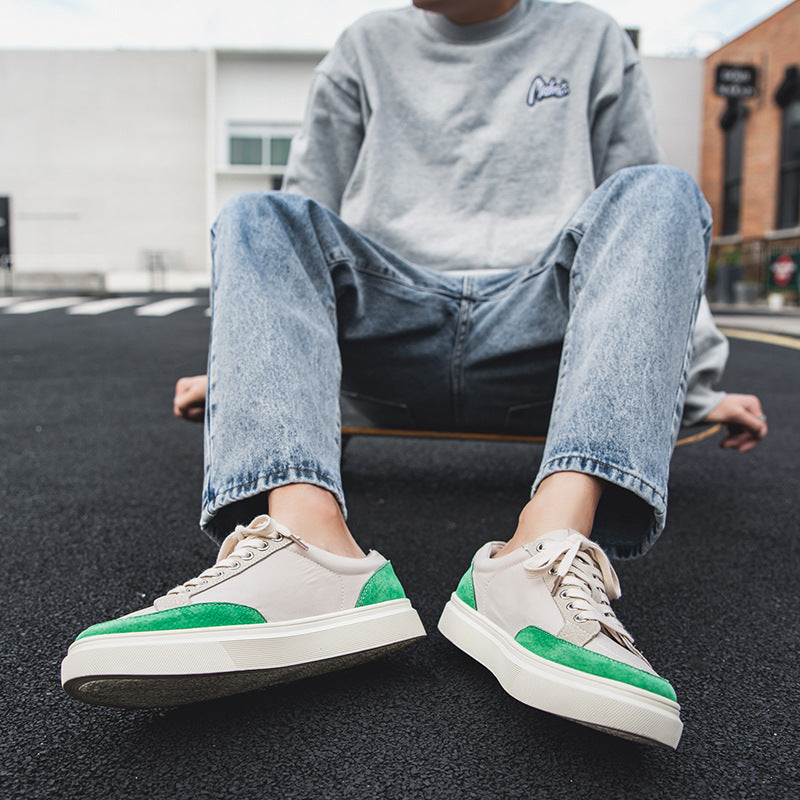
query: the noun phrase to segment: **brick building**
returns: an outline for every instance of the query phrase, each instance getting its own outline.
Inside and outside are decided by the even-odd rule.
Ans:
[[[795,0],[770,17],[708,56],[706,60],[700,184],[715,214],[712,267],[726,264],[739,271],[739,277],[756,284],[760,294],[777,290],[797,291],[800,286],[800,149],[800,0]],[[786,281],[788,261],[795,263],[793,275]]]

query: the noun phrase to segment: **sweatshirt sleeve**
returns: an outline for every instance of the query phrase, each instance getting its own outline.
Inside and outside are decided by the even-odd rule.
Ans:
[[[607,30],[593,79],[590,106],[591,142],[596,186],[600,184],[618,170],[627,167],[663,162],[663,154],[657,142],[654,110],[648,85],[637,53],[626,32],[613,23]]]
[[[683,425],[693,425],[699,423],[718,405],[726,394],[712,388],[722,376],[727,361],[729,349],[727,338],[716,328],[706,297],[702,296],[693,335],[693,353],[688,375],[687,391],[683,414]]]
[[[283,185],[283,190],[307,196],[339,214],[342,197],[355,165],[364,135],[361,94],[358,84],[340,69],[334,69],[332,75],[327,66],[332,63],[335,68],[341,60],[334,51],[315,70],[309,94],[304,121],[300,131],[293,139]]]

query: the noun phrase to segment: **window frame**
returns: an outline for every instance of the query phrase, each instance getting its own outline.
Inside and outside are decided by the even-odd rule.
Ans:
[[[800,227],[800,96],[794,96],[782,109],[781,134],[776,222],[776,229],[782,230]],[[798,154],[792,159],[792,150]]]
[[[724,129],[723,178],[722,213],[721,232],[722,236],[737,236],[740,230],[742,201],[741,194],[743,169],[746,114],[744,108],[739,104],[732,111],[734,116],[731,124]]]
[[[226,165],[227,169],[265,172],[275,176],[282,175],[286,169],[292,140],[301,127],[299,123],[253,121],[230,121],[227,126],[227,161]],[[238,162],[233,160],[233,143],[235,139],[261,140],[261,162]],[[283,148],[286,156],[286,162],[279,158],[273,161],[277,148]]]

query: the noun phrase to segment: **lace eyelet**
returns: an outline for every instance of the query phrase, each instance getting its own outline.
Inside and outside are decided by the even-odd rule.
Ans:
[[[241,565],[241,561],[236,561],[231,564],[231,568],[234,569],[238,569]]]
[[[268,549],[269,547],[269,543],[265,541],[263,541],[263,542],[256,546],[256,549],[260,551],[264,551]]]
[[[556,572],[555,568],[551,567],[548,571],[549,576],[550,575],[554,575]]]
[[[253,559],[255,554],[251,551],[247,551],[246,553],[241,556],[241,560],[244,561],[249,561]]]
[[[575,614],[573,618],[575,622],[580,623],[586,622],[586,620],[580,617],[579,614]]]
[[[559,594],[560,597],[566,599],[569,597],[566,589],[563,589]]]
[[[571,602],[565,606],[566,609],[571,611],[575,610],[574,604]]]
[[[537,552],[541,552],[544,548],[544,547],[543,543],[539,543],[538,545],[537,543],[536,550]]]
[[[281,542],[286,538],[281,534],[276,535],[273,540],[277,543]]]

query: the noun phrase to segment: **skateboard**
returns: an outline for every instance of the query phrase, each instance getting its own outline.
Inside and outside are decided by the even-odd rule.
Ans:
[[[343,395],[341,399],[342,423],[342,450],[355,437],[365,436],[376,437],[459,440],[543,444],[546,438],[545,431],[505,432],[422,429],[401,426],[385,418],[380,420],[368,416],[353,403],[348,397]],[[676,447],[697,443],[715,436],[722,428],[722,424],[710,424],[683,429],[676,443]]]

